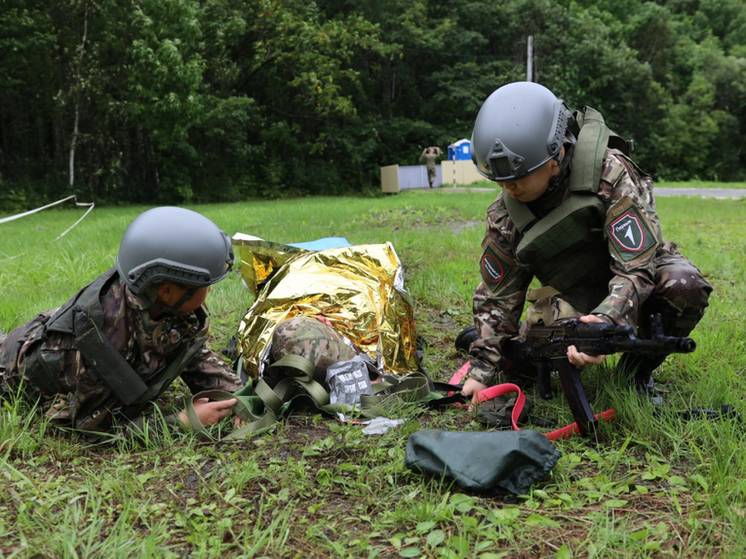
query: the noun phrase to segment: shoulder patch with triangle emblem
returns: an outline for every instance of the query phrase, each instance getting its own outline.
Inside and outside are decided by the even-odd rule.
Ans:
[[[630,207],[608,224],[608,234],[612,245],[621,259],[626,262],[634,259],[656,245],[657,241],[646,222],[635,207]]]

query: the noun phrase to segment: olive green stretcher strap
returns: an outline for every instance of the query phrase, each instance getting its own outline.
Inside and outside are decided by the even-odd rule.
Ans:
[[[187,414],[191,427],[204,438],[215,439],[203,425],[198,418],[193,404],[200,399],[206,398],[212,401],[223,401],[233,399],[237,400],[232,413],[241,419],[243,424],[229,434],[218,439],[227,441],[236,440],[242,440],[271,429],[276,423],[278,418],[274,411],[267,407],[259,397],[253,394],[253,390],[250,384],[235,393],[222,390],[210,390],[199,392],[192,397],[187,406]]]
[[[287,355],[270,366],[274,373],[282,378],[273,388],[261,378],[254,385],[250,383],[235,393],[217,390],[205,391],[194,395],[186,410],[191,426],[201,435],[214,439],[198,420],[193,404],[200,398],[215,400],[237,399],[233,412],[244,421],[242,426],[220,440],[228,441],[242,440],[268,430],[287,413],[296,398],[308,398],[319,411],[333,415],[338,412],[349,413],[358,413],[366,417],[385,416],[390,411],[403,403],[423,403],[442,399],[443,394],[432,390],[431,380],[423,373],[416,373],[400,378],[385,376],[383,382],[374,385],[375,394],[361,396],[360,407],[329,404],[329,395],[325,388],[312,377],[316,366],[309,360],[295,355]]]
[[[263,379],[259,379],[254,386],[250,382],[240,390],[234,393],[218,390],[203,391],[193,396],[187,407],[187,414],[192,428],[206,438],[214,439],[200,422],[194,408],[194,403],[201,398],[207,398],[214,401],[221,401],[235,398],[237,402],[233,409],[234,414],[242,419],[243,425],[219,440],[229,441],[242,440],[269,430],[288,411],[294,399],[300,396],[309,396],[316,407],[324,412],[329,400],[328,392],[312,378],[315,368],[312,362],[300,356],[287,355],[269,367],[283,379],[274,387],[270,387]]]
[[[290,388],[296,382],[313,401],[316,407],[321,408],[329,404],[329,395],[326,389],[314,379],[315,366],[313,362],[306,358],[296,355],[288,354],[272,364],[269,368],[274,373],[282,379],[274,389],[275,392],[280,394],[281,399],[286,399]],[[262,383],[265,381],[261,380],[258,382]]]
[[[398,404],[405,403],[419,403],[441,398],[442,395],[432,391],[430,379],[426,375],[419,373],[414,373],[400,379],[388,376],[384,376],[384,383],[374,385],[375,395],[361,395],[360,403],[361,413],[367,417],[387,416],[387,410]]]

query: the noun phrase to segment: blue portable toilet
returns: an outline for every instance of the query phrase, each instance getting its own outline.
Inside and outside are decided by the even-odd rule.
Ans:
[[[472,149],[470,140],[464,138],[448,146],[448,160],[471,160],[472,156]]]

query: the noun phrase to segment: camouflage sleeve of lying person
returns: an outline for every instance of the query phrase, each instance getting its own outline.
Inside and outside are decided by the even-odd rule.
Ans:
[[[610,265],[613,276],[609,283],[609,294],[591,313],[607,316],[614,323],[636,326],[640,307],[652,293],[655,283],[655,267],[654,258],[657,250],[663,239],[658,216],[656,212],[651,177],[642,172],[629,158],[615,150],[609,150],[604,165],[599,193],[607,208],[604,227],[610,255]]]
[[[481,281],[475,292],[473,300],[473,310],[476,329],[479,337],[472,345],[470,351],[472,366],[469,376],[484,384],[492,384],[497,380],[497,373],[502,367],[501,344],[518,333],[519,321],[532,275],[526,266],[519,263],[515,257],[516,229],[509,217],[504,202],[500,198],[488,208],[487,219],[487,229],[482,245],[482,254],[480,263]]]
[[[216,389],[234,392],[243,385],[230,366],[218,354],[207,347],[203,347],[188,365],[181,376],[184,381],[193,393],[205,390],[211,390]]]

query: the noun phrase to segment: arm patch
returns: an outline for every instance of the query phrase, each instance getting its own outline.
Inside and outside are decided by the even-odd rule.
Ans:
[[[497,289],[503,282],[510,272],[511,268],[509,259],[490,242],[486,247],[481,258],[481,273],[482,279],[486,286],[493,290]]]
[[[649,225],[640,212],[637,207],[631,205],[608,223],[607,232],[611,246],[622,261],[627,262],[635,259],[652,248],[657,246],[658,242]]]

